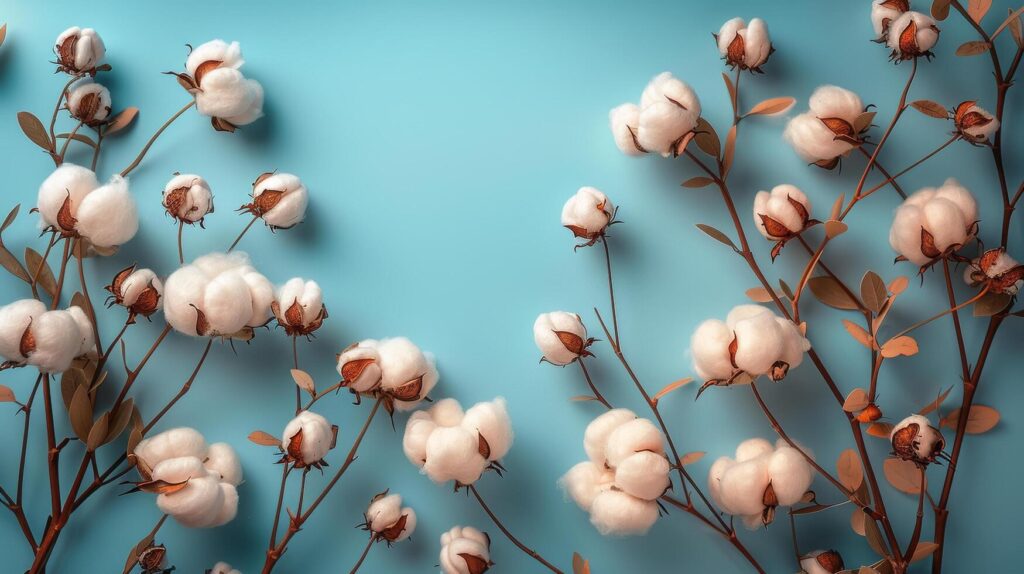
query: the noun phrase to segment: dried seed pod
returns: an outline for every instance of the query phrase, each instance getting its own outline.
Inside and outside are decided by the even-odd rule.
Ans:
[[[748,24],[741,18],[734,18],[724,23],[716,37],[718,48],[722,57],[730,67],[758,72],[762,72],[761,66],[765,64],[774,50],[770,40],[766,24],[759,18],[752,19]]]
[[[95,74],[105,55],[105,46],[99,35],[91,28],[80,28],[76,26],[68,28],[57,37],[54,47],[54,52],[57,58],[58,72],[63,72],[73,75]]]
[[[920,465],[924,465],[934,462],[941,454],[945,444],[944,439],[940,431],[931,425],[926,417],[916,414],[907,417],[894,427],[890,434],[890,439],[893,449],[893,454],[900,459],[914,462]]]
[[[922,13],[913,11],[906,11],[899,16],[889,24],[887,42],[888,47],[892,50],[890,59],[898,62],[924,56],[929,58],[933,55],[930,50],[937,42],[939,35],[939,31],[934,19]]]

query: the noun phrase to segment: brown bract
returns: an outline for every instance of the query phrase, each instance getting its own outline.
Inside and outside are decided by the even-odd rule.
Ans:
[[[151,545],[142,552],[138,558],[138,563],[144,572],[160,572],[166,558],[167,551],[165,545]]]
[[[134,324],[136,316],[150,317],[159,307],[160,293],[151,282],[141,291],[131,305],[124,305],[123,282],[136,270],[136,265],[132,264],[117,273],[113,279],[111,284],[103,288],[111,293],[107,303],[109,307],[115,304],[125,306],[129,312],[128,324]]]
[[[457,556],[461,556],[466,563],[469,574],[482,574],[490,569],[494,562],[490,562],[479,556],[467,553],[461,553]]]
[[[106,114],[105,119],[100,120],[96,119],[97,114],[100,110],[101,101],[98,93],[88,93],[81,98],[74,109],[69,109],[73,117],[79,120],[84,124],[91,127],[95,127],[101,125],[106,124],[110,116],[111,108],[106,106]],[[65,98],[69,100],[67,92]]]
[[[282,313],[281,304],[276,300],[271,303],[271,309],[278,323],[285,331],[287,335],[292,337],[303,336],[309,337],[322,326],[323,321],[328,317],[327,306],[322,306],[320,311],[314,319],[307,323],[303,321],[303,308],[296,298]],[[347,381],[355,379],[349,379],[343,374]]]
[[[822,222],[818,220],[813,220],[809,218],[809,212],[804,204],[787,195],[787,199],[790,204],[796,211],[801,219],[801,226],[800,230],[796,231],[791,230],[779,221],[765,214],[757,214],[769,236],[778,240],[770,253],[772,261],[776,259],[785,245],[787,241],[797,236],[805,230]]]
[[[841,556],[836,550],[829,550],[819,554],[815,557],[815,561],[828,572],[834,574],[839,572],[845,569],[845,565]]]
[[[1009,294],[1016,294],[1015,284],[1024,280],[1024,265],[1018,265],[999,274],[992,274],[992,268],[1005,253],[1005,248],[999,247],[987,251],[979,258],[977,270],[972,271],[971,278],[974,283],[987,285],[990,292]]]
[[[919,29],[917,23],[911,19],[906,28],[900,33],[898,44],[898,49],[894,49],[889,58],[897,63],[902,61],[916,58],[922,56],[930,59],[933,54],[929,51],[925,50],[921,50],[917,38]],[[939,30],[935,25],[928,26],[938,34]]]

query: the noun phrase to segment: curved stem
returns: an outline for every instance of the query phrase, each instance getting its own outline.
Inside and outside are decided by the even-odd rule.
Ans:
[[[922,529],[924,500],[926,492],[926,485],[925,466],[919,466],[920,476],[920,487],[916,517],[914,529],[903,558],[905,562],[909,563],[918,547],[920,540]]]
[[[51,232],[50,240],[49,240],[48,245],[30,278],[30,287],[34,298],[40,299],[37,287],[38,278],[40,273],[44,267],[53,247],[58,240],[59,235],[55,232]]]
[[[292,340],[293,368],[297,371],[299,368],[299,364],[297,346],[297,337],[293,335]],[[298,385],[295,385],[295,413],[297,416],[302,409],[302,401],[301,390]]]
[[[154,133],[131,164],[130,164],[119,173],[123,178],[133,171],[140,163],[156,140],[174,121],[188,110],[195,105],[194,99],[182,108],[169,119]]]
[[[613,278],[609,247],[607,237],[602,239],[605,254],[609,294],[611,307],[614,337],[614,342],[616,347],[621,347],[618,326],[616,306],[614,293]]]
[[[886,180],[886,184],[891,184],[893,188],[902,199],[906,199],[907,195],[895,180],[897,176],[892,176],[876,159],[874,165]],[[870,159],[870,154],[859,145],[858,149],[864,157]]]
[[[79,121],[78,123],[69,134],[62,146],[61,150],[59,154],[60,163],[63,163],[67,151],[71,141],[72,141],[79,130],[84,124],[83,122]]]
[[[84,254],[85,246],[81,241],[75,244],[74,255],[76,259],[79,279],[82,294],[85,298],[90,308],[94,309],[91,297],[89,293],[88,286],[85,276],[84,265]],[[102,344],[98,324],[95,313],[91,313],[91,320],[95,345],[97,350],[102,348]],[[103,366],[101,365],[97,367],[97,371]]]
[[[608,409],[612,408],[611,404],[607,401],[594,384],[590,375],[584,363],[583,357],[580,357],[577,361],[579,364],[586,380],[596,399]]]
[[[365,560],[372,546],[375,541],[375,539],[372,535],[360,556],[350,572],[350,574],[355,574],[359,569]]]
[[[179,220],[178,230],[177,235],[177,243],[179,259],[179,264],[184,264],[183,245],[183,234],[184,220]]]
[[[485,502],[473,484],[467,486],[485,512],[508,539],[521,550],[551,571],[557,574],[564,574],[562,571],[553,565],[536,552],[528,547],[513,535],[504,525]]]
[[[231,252],[239,243],[244,236],[249,230],[259,217],[260,216],[254,216],[232,243],[226,252]]]
[[[213,338],[209,339],[199,360],[190,376],[180,390],[143,429],[143,435],[147,434],[168,411],[189,391],[207,357],[213,342]]]
[[[93,157],[91,163],[91,169],[94,173],[96,171],[99,159],[102,144],[104,136],[103,126],[99,126],[96,128],[97,138],[96,145],[94,146]]]
[[[58,99],[53,111],[49,127],[49,131],[51,146],[51,152],[55,152],[55,145],[56,141],[55,126],[58,113],[61,108],[61,105],[72,83],[73,83],[82,77],[82,74],[76,74],[71,76],[60,92]],[[57,163],[55,157],[54,159],[55,163]]]
[[[292,467],[289,463],[282,463],[282,473],[276,507],[274,520],[267,548],[268,552],[272,550],[276,542],[279,524],[281,515],[288,477]]]
[[[887,179],[866,191],[861,194],[861,199],[865,198],[891,183],[894,184],[896,179],[904,175],[940,152],[953,143],[960,139],[959,134],[955,134],[941,145],[893,176],[887,176]],[[839,219],[841,220],[849,210],[848,208],[845,213]]]
[[[943,259],[943,269],[950,309],[953,321],[959,355],[961,363],[962,380],[966,381],[970,379],[970,369],[967,356],[962,329],[957,308],[956,298],[951,279],[948,260]]]

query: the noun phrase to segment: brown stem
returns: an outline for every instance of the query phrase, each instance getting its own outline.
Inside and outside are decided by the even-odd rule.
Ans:
[[[156,140],[176,119],[182,115],[195,104],[194,100],[183,107],[162,125],[151,137],[131,164],[130,164],[119,173],[123,178],[133,171],[140,163]]]
[[[43,395],[44,399],[48,455],[47,460],[51,506],[51,517],[54,521],[60,517],[60,477],[58,465],[59,455],[56,444],[53,409],[49,375],[44,375],[43,386]]]
[[[959,134],[955,134],[940,146],[915,162],[895,175],[891,176],[887,176],[887,179],[866,191],[861,194],[861,199],[865,198],[891,183],[895,184],[895,180],[918,166],[937,154],[953,143],[960,139]]]
[[[924,500],[926,492],[926,485],[925,466],[919,466],[920,476],[920,489],[918,499],[918,504],[914,529],[903,558],[904,562],[909,563],[915,552],[920,541],[923,521],[923,516]]]
[[[664,495],[659,499],[697,518],[706,525],[724,538],[747,560],[757,573],[761,574],[765,574],[765,571],[756,559],[738,538],[735,529],[731,529],[724,531],[709,520],[701,512],[697,511],[692,502],[684,503],[668,495]]]
[[[81,78],[83,74],[76,74],[71,76],[65,85],[61,90],[56,104],[53,111],[49,127],[50,143],[51,147],[50,152],[54,154],[56,141],[55,126],[58,113],[61,108],[61,105],[72,83]],[[54,157],[55,164],[59,166],[56,157]]]
[[[299,364],[297,346],[297,337],[293,335],[292,340],[293,368],[297,371],[299,368]],[[302,401],[301,390],[298,385],[295,385],[295,415],[298,415],[302,408]]]
[[[611,307],[613,327],[614,337],[614,342],[616,347],[621,347],[618,325],[615,299],[613,282],[613,278],[609,247],[607,237],[602,240],[605,255],[609,292],[609,296]]]
[[[246,225],[227,250],[227,252],[231,252],[239,243],[244,236],[249,230],[259,217],[260,216],[254,216],[247,225]]]
[[[91,169],[94,173],[96,171],[99,159],[102,144],[104,136],[103,126],[99,126],[96,128],[97,138],[96,144],[93,153],[93,157],[91,163]]]
[[[75,245],[74,254],[76,260],[79,280],[82,293],[91,309],[95,309],[89,292],[84,270],[84,255],[85,245],[80,242]],[[98,323],[94,313],[92,313],[91,321],[94,339],[94,343],[98,352],[102,345]],[[97,367],[97,373],[102,366],[102,365]]]
[[[78,123],[69,134],[62,146],[59,155],[60,163],[63,163],[67,151],[71,141],[72,141],[79,130],[84,124],[83,122],[79,121]]]
[[[193,371],[179,391],[143,429],[143,435],[147,434],[168,411],[189,391],[207,357],[214,339],[210,338],[207,343],[201,356]]]
[[[474,485],[467,486],[485,512],[508,539],[521,550],[551,571],[557,574],[564,574],[563,572],[545,559],[535,551],[528,547],[513,535],[504,525],[485,502]]]
[[[172,329],[169,324],[166,325],[137,366],[128,375],[110,412],[116,412],[117,408],[122,404],[134,383],[145,366],[163,341]]]
[[[945,283],[950,307],[950,314],[952,315],[958,350],[961,362],[962,380],[966,381],[970,379],[970,369],[967,356],[962,329],[957,308],[957,304],[955,294],[951,280],[948,260],[944,258],[942,259]]]
[[[349,574],[355,574],[359,569],[365,560],[372,546],[376,540],[374,536],[371,536],[368,541],[365,547],[357,561],[351,570]]]
[[[277,536],[283,505],[288,477],[292,468],[290,464],[286,463],[282,463],[282,473],[274,520],[267,548],[267,552],[272,551],[277,540]]]
[[[893,176],[875,159],[874,166],[886,179],[884,184],[891,184],[893,188],[902,199],[906,199],[907,195],[899,185],[895,181],[898,176]],[[857,148],[864,157],[870,160],[871,156],[861,145]]]
[[[183,234],[184,220],[179,220],[179,223],[177,235],[177,243],[179,259],[179,264],[184,264],[183,245]]]
[[[590,375],[584,363],[583,357],[580,357],[577,361],[580,366],[587,383],[598,401],[608,409],[612,408],[611,404],[607,401],[594,384]]]

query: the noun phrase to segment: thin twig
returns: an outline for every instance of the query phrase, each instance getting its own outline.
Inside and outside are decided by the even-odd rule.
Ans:
[[[472,484],[467,487],[479,503],[482,508],[492,521],[512,543],[525,553],[551,571],[557,574],[564,574],[562,571],[542,557],[541,555],[524,544],[509,531],[482,498],[475,486]]]
[[[174,121],[188,110],[195,105],[195,99],[183,107],[162,125],[147,142],[143,148],[131,164],[130,164],[119,173],[123,178],[133,171],[140,163],[156,140]]]

